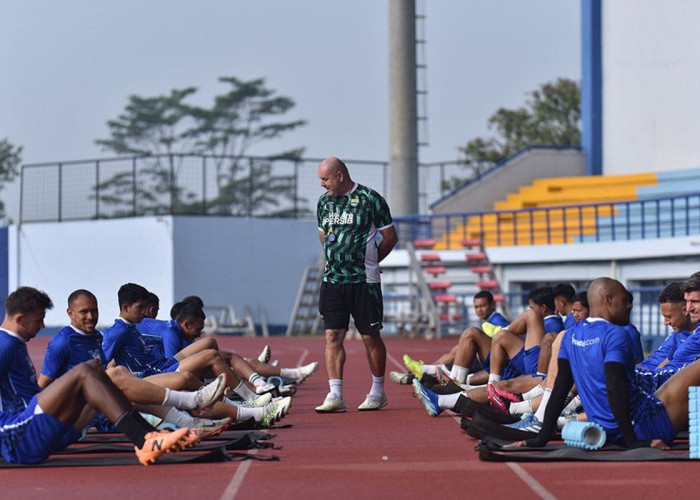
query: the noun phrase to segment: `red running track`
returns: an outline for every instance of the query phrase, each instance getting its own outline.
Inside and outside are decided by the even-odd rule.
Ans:
[[[219,337],[220,346],[254,357],[266,343],[271,343],[274,359],[279,359],[282,367],[321,360],[321,369],[305,382],[294,397],[291,414],[280,423],[292,427],[273,429],[275,449],[258,450],[261,456],[277,455],[280,461],[268,462],[251,460],[210,464],[23,469],[0,469],[3,498],[75,498],[94,496],[102,499],[147,498],[283,498],[448,498],[458,496],[482,498],[650,498],[662,495],[677,498],[695,498],[693,475],[696,465],[692,462],[660,463],[569,463],[506,464],[481,462],[473,448],[477,442],[459,430],[458,421],[447,413],[430,418],[412,395],[410,386],[398,386],[387,379],[386,386],[390,406],[378,412],[358,412],[355,407],[363,400],[371,381],[362,343],[357,340],[346,340],[345,400],[349,411],[345,414],[318,415],[313,410],[323,399],[328,390],[323,363],[323,338],[261,338]],[[410,353],[413,357],[431,361],[454,344],[454,339],[428,341],[390,338],[386,340],[389,354],[387,370],[399,369],[403,352]],[[41,337],[30,341],[29,348],[38,371],[47,339]]]

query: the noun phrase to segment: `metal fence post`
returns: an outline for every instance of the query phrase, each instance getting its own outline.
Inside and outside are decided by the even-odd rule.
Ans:
[[[58,204],[58,214],[57,218],[59,223],[62,219],[62,192],[63,188],[62,183],[62,167],[63,167],[62,163],[58,163],[58,194],[57,198]]]
[[[95,170],[95,218],[98,219],[100,218],[100,203],[99,205],[100,191],[99,187],[100,179],[100,161],[96,159]]]

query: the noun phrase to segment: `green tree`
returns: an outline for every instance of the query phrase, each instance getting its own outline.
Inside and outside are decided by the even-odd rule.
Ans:
[[[21,162],[22,146],[15,146],[6,138],[4,139],[0,139],[0,191],[4,188],[6,184],[12,181],[18,175],[18,167]],[[6,217],[4,201],[0,200],[0,218],[7,220]]]
[[[465,167],[471,171],[472,176],[477,176],[495,164],[513,155],[527,147],[536,145],[551,146],[580,146],[581,137],[580,124],[580,86],[576,81],[560,78],[554,82],[541,85],[539,89],[529,92],[525,106],[515,109],[499,108],[488,120],[489,128],[495,131],[494,136],[489,138],[475,138],[459,149],[463,156],[461,160]],[[453,178],[446,182],[445,189],[453,188],[463,183],[466,179]]]
[[[279,206],[286,201],[293,206],[295,201],[293,179],[275,172],[269,160],[251,161],[244,157],[260,142],[276,138],[305,124],[305,120],[281,121],[281,116],[293,109],[294,101],[267,88],[263,79],[243,81],[233,77],[225,77],[218,80],[228,86],[227,91],[214,97],[211,107],[196,106],[187,102],[198,90],[193,87],[172,90],[169,95],[146,98],[132,95],[124,111],[117,119],[107,122],[112,137],[95,141],[105,149],[121,155],[145,155],[138,163],[140,167],[134,176],[133,170],[120,172],[95,186],[101,201],[112,206],[112,215],[126,215],[133,212],[133,194],[136,189],[137,213],[200,213],[223,214],[285,214],[287,209]],[[199,192],[194,192],[183,177],[192,167],[193,158],[187,155],[206,155],[213,168],[213,192],[207,196],[206,205]],[[295,159],[301,157],[303,148],[277,153],[273,158]]]

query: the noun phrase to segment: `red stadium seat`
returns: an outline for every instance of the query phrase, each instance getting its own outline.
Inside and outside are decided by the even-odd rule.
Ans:
[[[433,248],[435,244],[435,240],[433,239],[417,239],[415,240],[414,240],[413,244],[416,249],[431,249]]]
[[[425,253],[421,254],[420,259],[423,262],[437,262],[441,260],[441,259],[439,254],[428,253]]]

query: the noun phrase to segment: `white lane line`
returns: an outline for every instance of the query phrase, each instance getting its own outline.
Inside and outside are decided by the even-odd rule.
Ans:
[[[506,462],[506,465],[514,471],[526,485],[532,489],[541,498],[547,500],[556,500],[556,497],[545,488],[532,476],[518,464],[513,462]]]
[[[387,358],[399,369],[403,371],[405,371],[405,367],[404,367],[403,363],[399,363],[391,354],[387,352]]]
[[[304,348],[303,349],[302,353],[299,358],[296,366],[298,367],[303,366],[303,364],[306,358],[309,354],[310,352],[308,349]]]
[[[233,500],[239,492],[248,471],[253,461],[249,459],[250,460],[245,460],[240,464],[226,489],[220,498],[220,500]],[[250,455],[256,454],[259,450],[253,450],[249,452]]]

